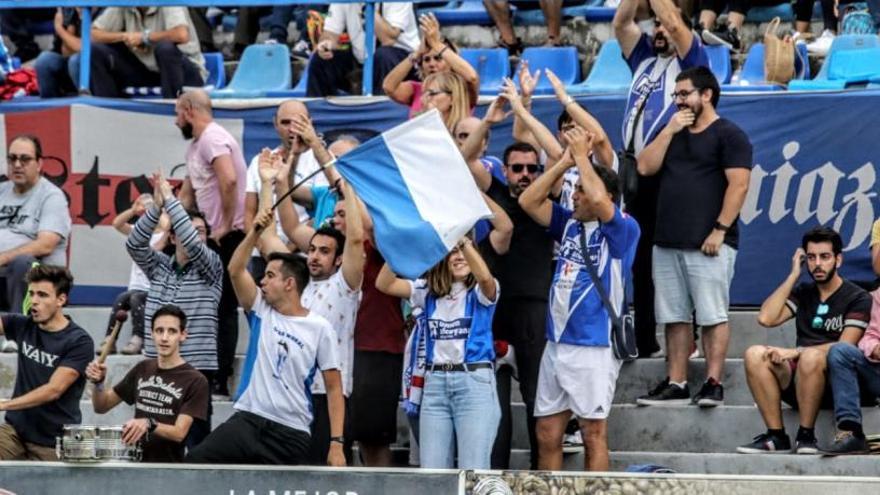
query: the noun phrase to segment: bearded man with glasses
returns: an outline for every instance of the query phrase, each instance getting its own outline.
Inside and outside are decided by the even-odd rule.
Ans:
[[[0,185],[0,275],[4,282],[0,306],[4,311],[21,313],[26,290],[24,276],[35,261],[45,264],[65,266],[67,241],[71,230],[71,219],[66,198],[61,190],[41,175],[43,164],[42,147],[39,138],[29,135],[18,135],[8,142],[6,160],[6,176],[8,180]],[[10,342],[3,347],[4,352],[15,352],[14,344]]]
[[[750,443],[736,448],[739,453],[786,453],[792,450],[782,419],[781,400],[798,409],[800,418],[794,451],[799,454],[819,454],[814,429],[819,407],[831,407],[832,397],[829,382],[826,378],[828,352],[836,342],[842,342],[857,345],[870,320],[872,300],[867,292],[841,277],[838,271],[843,261],[841,236],[828,227],[816,227],[803,235],[802,246],[795,251],[790,272],[782,283],[762,304],[757,322],[766,327],[777,327],[794,317],[796,332],[796,349],[758,345],[748,348],[744,356],[747,381],[758,408],[768,429]],[[805,264],[812,282],[797,284]]]

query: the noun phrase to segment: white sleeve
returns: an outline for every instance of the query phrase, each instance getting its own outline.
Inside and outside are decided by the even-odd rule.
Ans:
[[[477,299],[480,304],[484,306],[490,306],[494,305],[498,302],[500,294],[500,287],[499,283],[497,279],[493,279],[495,286],[495,299],[494,301],[487,298],[483,293],[478,283],[475,288],[476,289]]]
[[[381,4],[382,6],[382,17],[392,26],[404,32],[410,25],[410,16],[412,16],[412,4],[404,2],[390,2]]]
[[[420,308],[425,309],[425,302],[428,294],[427,281],[424,279],[419,279],[414,281],[409,280],[407,281],[410,285],[411,289],[411,295],[409,299],[409,304],[414,308]]]
[[[323,30],[338,34],[342,34],[346,32],[346,12],[347,4],[340,4],[334,3],[329,6],[327,15],[324,21]]]
[[[319,338],[316,353],[316,359],[319,369],[323,371],[340,368],[337,353],[337,344],[335,338],[335,333],[329,324],[325,320],[321,319],[321,334]]]
[[[259,176],[259,155],[255,155],[252,159],[247,169],[246,176],[246,193],[254,193],[259,194],[261,187],[261,182]]]

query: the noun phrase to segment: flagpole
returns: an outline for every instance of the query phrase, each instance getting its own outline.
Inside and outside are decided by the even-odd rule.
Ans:
[[[271,208],[273,211],[277,209],[281,202],[289,196],[297,189],[319,173],[323,172],[326,168],[331,166],[335,164],[336,159],[334,159],[322,165],[317,169],[292,186],[289,190],[275,201]]]

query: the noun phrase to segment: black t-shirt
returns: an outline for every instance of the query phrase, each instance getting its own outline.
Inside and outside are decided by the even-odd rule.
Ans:
[[[135,404],[135,418],[153,418],[159,423],[173,425],[176,421],[179,414],[186,414],[196,419],[207,420],[208,402],[210,398],[207,380],[203,374],[187,363],[170,369],[160,369],[156,359],[148,359],[137,363],[112,390],[127,404]],[[150,438],[143,446],[143,462],[182,462],[184,457],[184,443],[176,443],[152,434]]]
[[[799,284],[794,288],[789,296],[786,304],[795,316],[797,335],[796,341],[798,346],[814,346],[838,341],[844,328],[851,327],[866,329],[869,322],[872,305],[872,298],[867,292],[849,281],[844,280],[842,285],[823,303],[828,307],[820,315],[819,307],[822,303],[816,284],[812,282]]]
[[[499,282],[501,300],[520,298],[547,300],[552,279],[553,240],[548,234],[546,228],[538,224],[520,207],[517,198],[511,196],[509,187],[493,176],[491,185],[486,193],[492,199],[508,214],[514,226],[509,251],[503,255],[496,255],[492,249],[482,249],[484,256],[490,269]]]
[[[721,210],[728,182],[725,173],[728,168],[752,168],[752,146],[744,132],[732,122],[721,117],[700,133],[694,134],[685,129],[674,136],[667,150],[661,169],[654,243],[661,247],[681,249],[699,249],[713,229]],[[736,248],[738,244],[738,216],[725,236],[724,243]]]
[[[51,376],[58,367],[70,367],[79,373],[77,380],[64,392],[58,400],[28,409],[6,412],[5,419],[24,441],[44,446],[54,446],[56,437],[61,436],[65,424],[81,424],[80,401],[85,384],[85,368],[94,356],[94,343],[88,333],[71,320],[63,330],[52,332],[40,329],[31,318],[20,315],[8,314],[1,317],[6,338],[16,341],[19,349],[16,380],[13,397],[18,397],[48,383]]]

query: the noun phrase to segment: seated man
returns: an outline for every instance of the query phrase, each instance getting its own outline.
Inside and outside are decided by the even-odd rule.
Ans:
[[[521,39],[517,38],[513,29],[513,22],[508,0],[483,0],[483,4],[498,29],[500,38],[499,46],[508,49],[511,55],[519,55],[524,48]],[[547,33],[546,46],[558,46],[562,45],[561,36],[562,10],[563,0],[542,0],[538,2],[546,21]],[[534,5],[525,6],[524,3],[530,4],[534,2],[516,2],[523,8],[534,8]]]
[[[66,265],[66,247],[71,228],[71,220],[65,194],[41,174],[43,164],[41,141],[32,135],[19,135],[11,140],[7,147],[7,171],[8,181],[0,184],[0,276],[5,280],[5,303],[2,307],[8,312],[21,313],[26,290],[24,276],[35,260],[47,264],[62,266]],[[6,352],[16,352],[11,343]]]
[[[122,97],[126,86],[161,86],[163,98],[176,98],[183,86],[202,86],[208,74],[195,30],[185,7],[111,7],[103,11],[92,26],[91,91],[94,96],[111,97]]]
[[[834,399],[834,414],[838,432],[833,443],[822,450],[823,454],[837,455],[850,454],[866,454],[870,452],[862,427],[862,417],[860,407],[860,399],[867,396],[875,400],[880,394],[880,289],[871,293],[872,302],[870,323],[857,346],[846,342],[839,342],[833,345],[827,354],[828,372]]]
[[[350,77],[353,70],[363,64],[366,52],[362,3],[330,4],[321,36],[308,67],[308,81],[307,96],[336,96],[340,90],[352,93]],[[375,29],[376,47],[374,54],[373,79],[373,94],[382,94],[382,83],[385,77],[402,60],[419,47],[420,42],[417,24],[411,3],[376,3]],[[341,48],[339,36],[346,32],[350,40],[350,47]]]
[[[817,227],[804,234],[801,247],[795,251],[790,272],[785,280],[762,304],[758,318],[759,324],[766,327],[776,327],[795,317],[797,349],[793,349],[756,345],[749,347],[745,354],[746,377],[754,399],[768,429],[750,443],[736,448],[739,453],[771,453],[791,450],[791,445],[783,424],[780,399],[799,409],[800,425],[796,438],[795,451],[799,454],[817,454],[818,450],[814,427],[820,405],[831,397],[826,392],[826,357],[833,344],[839,341],[855,345],[868,325],[871,308],[871,299],[865,291],[840,276],[837,272],[842,263],[842,240],[838,233],[828,227]],[[804,259],[813,282],[795,285],[800,276]]]
[[[129,370],[125,377],[111,389],[105,390],[104,385],[108,367],[94,360],[86,369],[86,377],[95,385],[92,394],[92,403],[96,413],[104,414],[123,401],[130,405],[135,404],[135,417],[123,426],[123,441],[131,445],[143,439],[143,462],[182,462],[184,455],[184,443],[194,419],[207,420],[208,402],[210,398],[208,381],[200,372],[187,363],[180,355],[180,345],[187,338],[185,313],[177,306],[169,304],[161,307],[154,313],[152,320],[152,339],[156,344],[158,357],[154,359],[145,359]]]
[[[13,399],[0,401],[0,411],[6,411],[5,420],[0,427],[0,460],[57,460],[55,448],[56,438],[62,435],[64,425],[81,423],[80,399],[85,385],[84,373],[94,351],[94,344],[88,333],[63,314],[73,282],[70,272],[64,267],[41,265],[31,269],[27,274],[28,289],[31,300],[31,309],[28,316],[7,314],[0,318],[0,333],[20,345]]]

